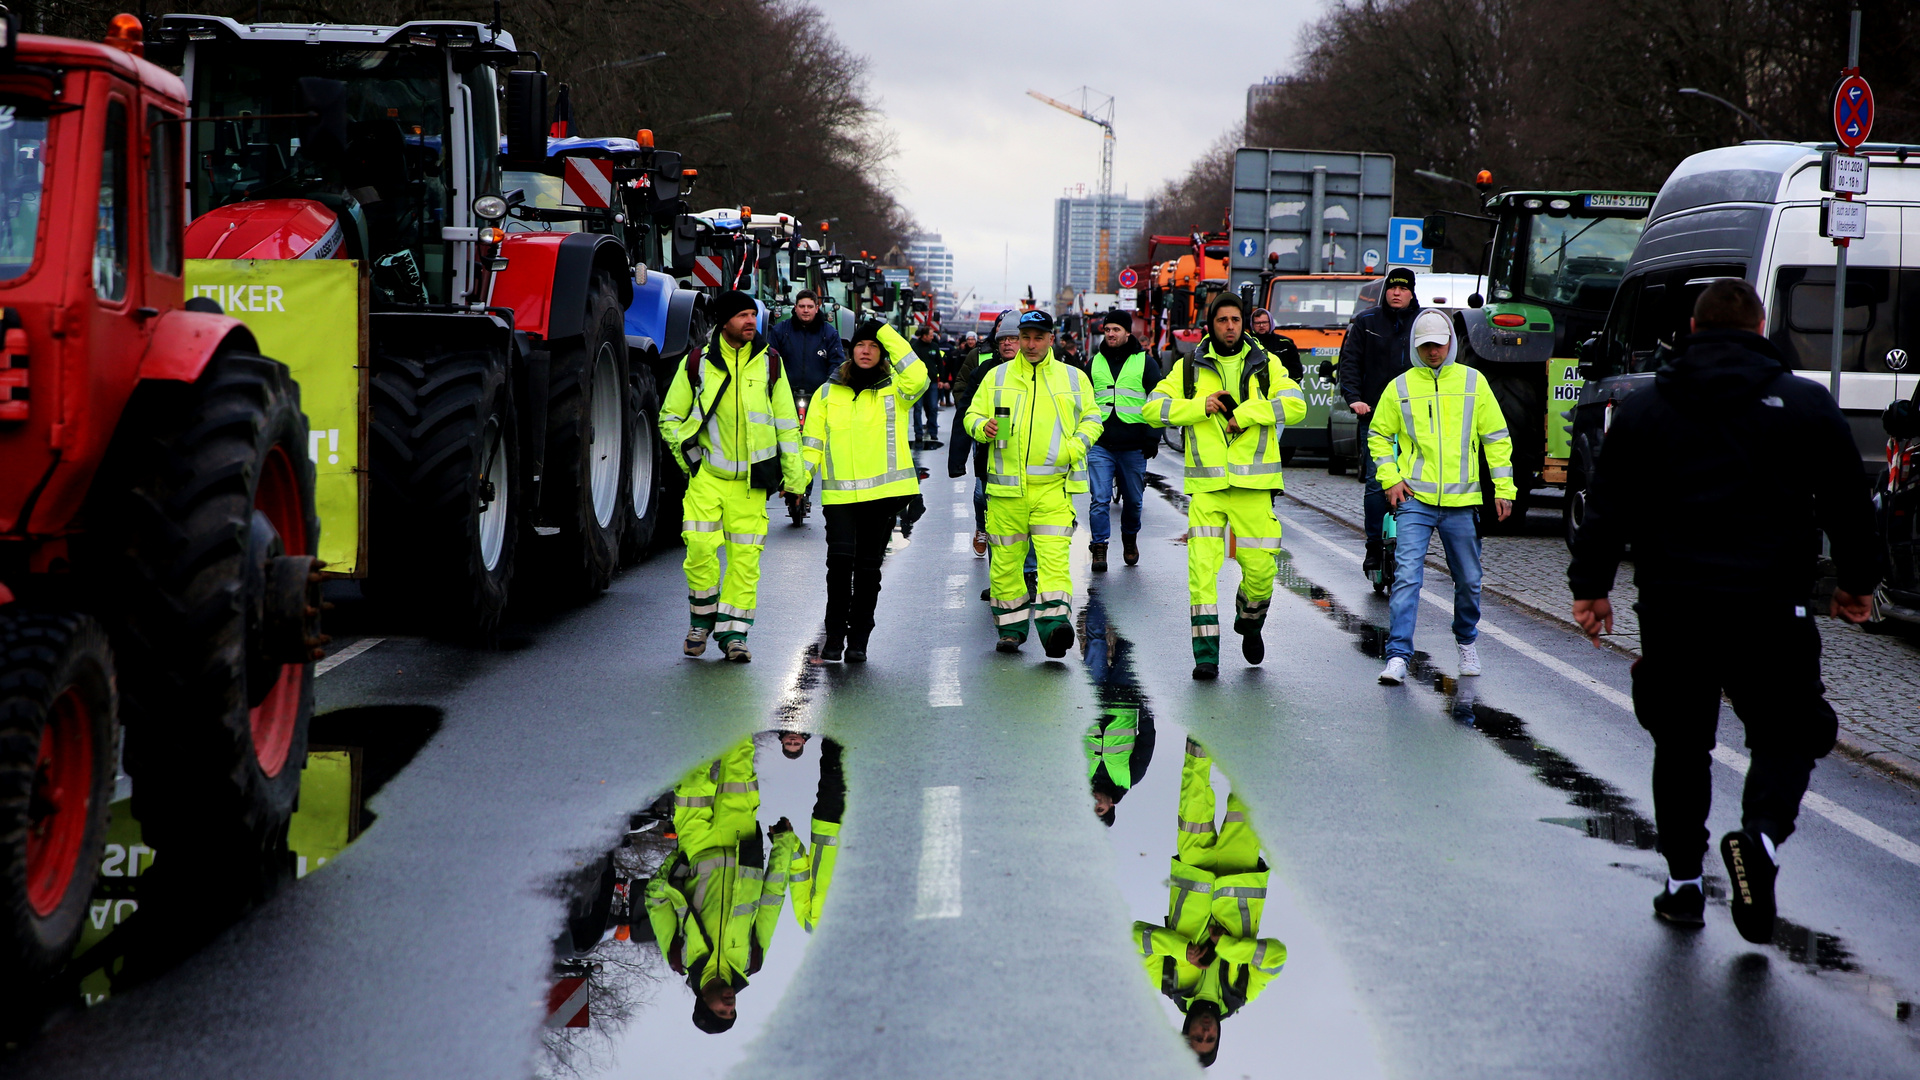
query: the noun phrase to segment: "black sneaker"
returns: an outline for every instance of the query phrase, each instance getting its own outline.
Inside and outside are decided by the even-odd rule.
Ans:
[[[1664,886],[1652,901],[1657,918],[1677,926],[1695,928],[1704,926],[1704,910],[1705,898],[1700,886],[1689,883],[1680,888],[1678,892],[1669,892]]]
[[[1729,876],[1729,902],[1736,927],[1744,939],[1754,944],[1769,944],[1772,939],[1776,907],[1774,889],[1777,868],[1769,857],[1758,834],[1742,830],[1728,833],[1722,839],[1720,848]]]
[[[1062,658],[1075,643],[1074,631],[1071,626],[1063,624],[1048,632],[1042,641],[1045,654],[1051,658]]]
[[[1218,667],[1217,663],[1199,662],[1193,667],[1192,676],[1194,680],[1208,681],[1216,679],[1218,674]]]
[[[843,656],[843,639],[838,636],[830,636],[820,650],[820,658],[824,661],[841,661]]]
[[[1242,640],[1242,646],[1243,656],[1249,665],[1258,665],[1263,661],[1265,653],[1264,642],[1259,627],[1253,627],[1244,633]]]
[[[867,658],[867,651],[865,646],[848,646],[845,652],[845,660],[849,663],[864,663]]]
[[[1383,554],[1383,545],[1381,541],[1370,540],[1366,542],[1362,569],[1364,574],[1371,574],[1381,569]]]
[[[1024,640],[1020,637],[1007,635],[1000,636],[996,645],[996,651],[1009,654],[1018,652]]]

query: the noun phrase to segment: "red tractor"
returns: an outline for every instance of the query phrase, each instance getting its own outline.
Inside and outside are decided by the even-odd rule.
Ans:
[[[313,661],[319,653],[314,476],[299,389],[284,366],[262,356],[244,324],[182,301],[186,88],[179,77],[141,58],[139,20],[118,15],[106,44],[16,34],[18,17],[0,12],[0,525],[0,920],[0,1016],[13,1016],[70,954],[86,912],[120,764],[132,778],[134,808],[169,877],[222,897],[268,886],[296,799],[313,701]]]

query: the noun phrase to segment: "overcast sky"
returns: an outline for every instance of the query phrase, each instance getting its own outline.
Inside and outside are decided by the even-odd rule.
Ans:
[[[960,3],[924,3],[913,0],[815,0],[844,44],[868,59],[870,88],[900,149],[891,164],[903,204],[927,230],[940,233],[955,253],[956,294],[975,288],[987,303],[1008,301],[1031,285],[1043,301],[1051,290],[1053,203],[1073,184],[1097,185],[1101,129],[1025,95],[1029,88],[1066,101],[1082,85],[1116,97],[1114,191],[1142,198],[1179,174],[1227,128],[1243,120],[1247,86],[1291,68],[1301,30],[1323,10],[1323,0],[1268,0],[1226,5],[1137,0],[1074,4],[1055,0],[970,0]]]

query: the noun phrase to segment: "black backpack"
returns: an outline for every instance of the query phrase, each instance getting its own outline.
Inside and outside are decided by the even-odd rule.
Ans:
[[[1242,400],[1246,398],[1256,359],[1263,361],[1257,365],[1260,394],[1264,397],[1268,395],[1270,382],[1269,371],[1271,362],[1262,346],[1249,335],[1242,339],[1252,348],[1247,364],[1243,366],[1240,396]],[[1208,335],[1196,346],[1194,356],[1182,363],[1182,377],[1183,396],[1190,400],[1195,392],[1195,362],[1212,339]]]

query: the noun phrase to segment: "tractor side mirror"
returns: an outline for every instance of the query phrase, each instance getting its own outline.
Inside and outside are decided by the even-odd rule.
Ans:
[[[506,142],[508,163],[523,167],[544,168],[547,155],[548,116],[547,101],[547,75],[544,71],[515,70],[507,72]]]
[[[337,160],[345,153],[350,139],[347,107],[348,87],[344,81],[318,77],[302,77],[298,81],[304,111],[315,115],[301,121],[299,126],[302,152],[311,159],[317,161]]]
[[[672,273],[677,276],[689,274],[693,271],[697,252],[698,230],[698,219],[690,215],[680,215],[676,221],[671,242]]]
[[[1446,220],[1445,215],[1428,215],[1423,219],[1421,247],[1425,249],[1438,250],[1444,246],[1447,238]]]
[[[1475,292],[1469,295],[1467,302],[1470,309],[1478,309],[1484,306],[1485,302],[1484,298],[1479,292]]]
[[[681,153],[669,151],[655,151],[653,156],[652,175],[650,179],[653,205],[658,208],[668,206],[682,195],[683,168]]]
[[[1238,290],[1238,296],[1249,312],[1256,306],[1255,297],[1257,286],[1254,282],[1249,281],[1241,283]],[[1251,318],[1249,314],[1249,323]]]
[[[1584,380],[1594,379],[1600,348],[1600,336],[1596,334],[1583,341],[1578,348],[1577,354],[1578,360],[1577,373]]]

